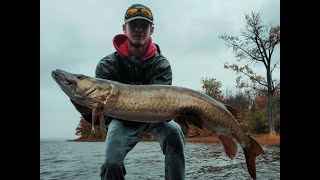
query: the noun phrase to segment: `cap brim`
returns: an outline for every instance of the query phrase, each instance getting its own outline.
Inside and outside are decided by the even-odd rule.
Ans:
[[[127,23],[133,20],[140,19],[146,20],[152,24],[155,24],[149,19],[144,17],[138,16],[130,18],[126,20],[125,19],[125,23]]]

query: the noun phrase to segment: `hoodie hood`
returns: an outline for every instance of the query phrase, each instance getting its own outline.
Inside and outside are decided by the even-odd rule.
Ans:
[[[120,55],[125,57],[129,56],[128,45],[128,36],[127,38],[126,34],[117,34],[113,39],[113,44],[116,50]],[[151,35],[149,38],[148,49],[145,54],[142,58],[142,60],[144,60],[152,56],[156,53],[157,49],[156,45],[152,42],[152,40]]]

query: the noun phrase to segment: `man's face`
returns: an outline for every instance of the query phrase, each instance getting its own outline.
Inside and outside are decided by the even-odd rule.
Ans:
[[[138,47],[142,47],[143,46],[148,42],[149,38],[153,31],[153,26],[150,25],[152,24],[145,20],[138,19],[136,20],[130,21],[130,22],[123,25],[123,30],[126,34],[130,43],[134,46]]]

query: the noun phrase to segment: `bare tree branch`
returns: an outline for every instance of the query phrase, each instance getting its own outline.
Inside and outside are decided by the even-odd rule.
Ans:
[[[262,61],[263,62],[262,60],[257,59],[257,58],[252,56],[248,51],[241,47],[237,44],[231,42],[227,42],[233,46],[235,46],[235,47],[240,49],[246,53],[248,55],[254,60],[258,61]]]
[[[279,60],[278,60],[271,69],[270,71],[273,72],[274,68],[276,68],[278,63],[281,61]]]
[[[280,82],[274,87],[273,91],[274,91],[280,86]]]

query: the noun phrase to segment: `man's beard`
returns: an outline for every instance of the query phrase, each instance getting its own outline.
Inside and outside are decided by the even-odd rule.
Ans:
[[[128,38],[128,41],[132,46],[136,48],[140,48],[146,45],[147,43],[148,42],[141,44],[143,43],[134,43],[130,40]]]

